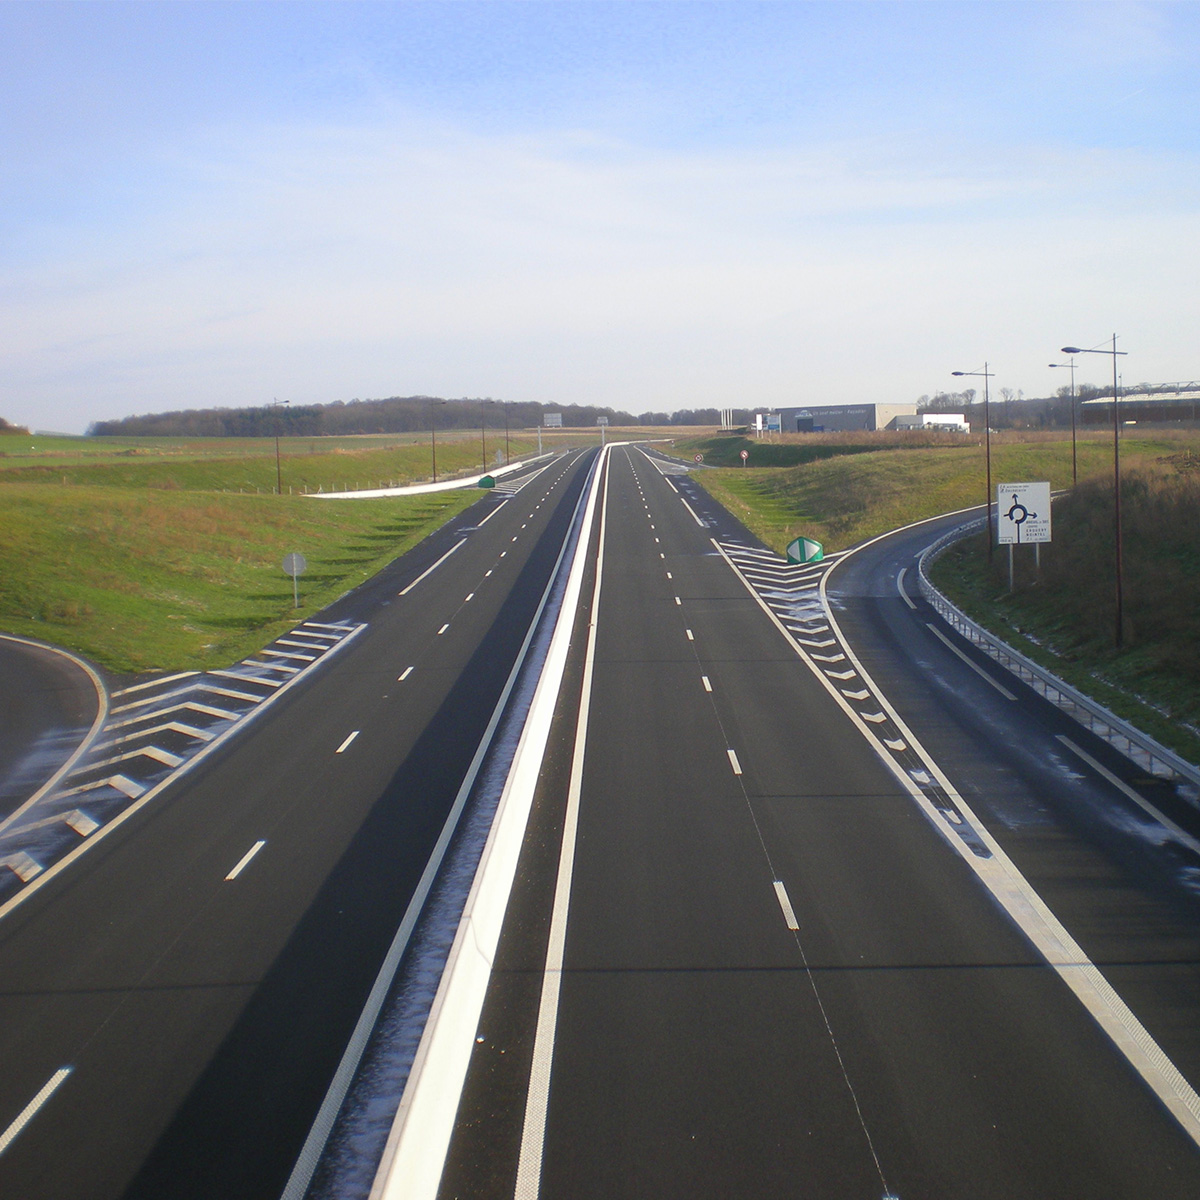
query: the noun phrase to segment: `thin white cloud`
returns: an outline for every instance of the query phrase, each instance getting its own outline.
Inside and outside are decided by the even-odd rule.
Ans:
[[[157,165],[155,187],[101,238],[84,202],[75,218],[44,223],[0,286],[0,316],[11,335],[0,413],[42,425],[38,414],[66,397],[78,413],[61,424],[169,407],[255,403],[276,393],[307,401],[413,392],[606,402],[635,410],[722,402],[776,402],[798,395],[907,399],[945,385],[936,372],[1007,359],[1014,387],[1053,389],[1045,354],[1064,338],[1101,337],[1117,324],[1156,356],[1138,377],[1197,374],[1186,353],[1198,313],[1188,265],[1199,257],[1194,159],[1150,153],[944,146],[863,140],[805,148],[663,153],[584,133],[536,137],[489,136],[408,116],[371,128],[276,126],[253,131],[216,130]]]

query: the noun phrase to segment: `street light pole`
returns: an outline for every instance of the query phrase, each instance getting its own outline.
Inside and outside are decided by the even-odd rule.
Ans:
[[[1073,355],[1068,364],[1047,364],[1052,368],[1069,367],[1071,373],[1070,402],[1072,446],[1073,485],[1077,484],[1077,452],[1076,429],[1075,392],[1075,375],[1076,363]]]
[[[504,400],[503,406],[505,425],[505,464],[507,465],[510,461],[509,436],[509,423],[508,402]]]
[[[990,422],[989,379],[995,376],[988,369],[988,365],[986,361],[982,371],[965,372],[957,371],[951,373],[955,377],[972,376],[983,376],[985,385],[984,409],[985,427],[985,482],[986,492],[987,558],[990,565],[993,558],[994,529],[993,524],[990,448]]]
[[[1113,384],[1113,441],[1114,463],[1114,522],[1115,566],[1115,601],[1116,607],[1115,630],[1115,645],[1119,650],[1123,645],[1123,563],[1121,485],[1120,465],[1118,357],[1128,353],[1116,349],[1117,336],[1114,332],[1111,349],[1091,348],[1087,349],[1070,346],[1061,348],[1062,353],[1071,355],[1086,353],[1110,354],[1112,358]]]
[[[437,483],[436,447],[436,424],[435,419],[437,406],[446,403],[446,401],[430,398],[431,449],[432,471],[432,482]]]
[[[281,474],[280,440],[279,423],[278,414],[276,415],[275,426],[275,452],[277,471],[277,494],[281,495],[282,491]],[[272,409],[290,405],[290,401],[286,400],[281,402],[273,398]]]

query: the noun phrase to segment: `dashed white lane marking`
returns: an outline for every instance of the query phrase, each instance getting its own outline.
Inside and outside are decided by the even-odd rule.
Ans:
[[[1010,701],[1016,701],[1016,696],[994,679],[984,670],[955,645],[938,629],[932,623],[927,623],[927,628],[950,650],[983,679],[1003,695]]]
[[[464,603],[469,602],[472,600],[475,594],[476,593],[472,592],[467,595],[464,600]]]
[[[675,596],[674,598],[675,604],[681,606],[682,602],[680,596]]]
[[[693,633],[690,629],[686,629],[685,631],[688,641],[695,641]]]
[[[226,882],[235,880],[257,854],[266,844],[266,840],[260,840],[255,843],[224,878]]]
[[[513,536],[511,540],[511,542],[515,543],[518,539],[518,537],[517,536]]]
[[[414,668],[413,666],[408,666],[405,670],[399,677],[398,675],[398,681],[404,681],[412,672]]]
[[[682,502],[698,525],[703,528],[706,527],[705,522],[697,515],[695,511],[684,497],[680,495],[681,502]]]
[[[798,931],[799,925],[797,920],[784,883],[777,879],[773,884],[778,901],[789,930]]]
[[[709,677],[702,674],[701,679],[705,691],[711,693],[713,690]]]
[[[743,772],[737,756],[733,748],[728,748],[727,752],[734,774],[740,776]]]
[[[661,552],[660,553],[660,559],[665,559],[665,553]]]
[[[455,544],[455,545],[408,585],[397,594],[400,596],[404,596],[435,570],[454,553],[465,544],[465,538]]]
[[[360,731],[356,730],[349,734],[343,742],[334,753],[339,754],[343,753],[356,738]]]
[[[449,623],[445,623],[437,632],[436,636],[440,636],[446,632],[449,627]]]
[[[904,588],[903,582],[908,568],[901,568],[896,579],[896,584],[898,592],[910,609],[915,610],[916,605],[909,596]]]
[[[489,569],[485,574],[485,578],[491,576],[493,572],[493,569]]]
[[[1168,830],[1177,838],[1195,852],[1200,854],[1200,843],[1131,787],[1105,767],[1096,759],[1077,745],[1067,736],[1059,734],[1056,738],[1110,783],[1136,804],[1154,820]]]
[[[499,557],[502,558],[506,556],[507,555],[507,551],[502,551],[504,552],[501,552]]]
[[[11,1143],[72,1072],[71,1066],[59,1069],[41,1089],[7,1128],[0,1135],[0,1155],[4,1152]]]

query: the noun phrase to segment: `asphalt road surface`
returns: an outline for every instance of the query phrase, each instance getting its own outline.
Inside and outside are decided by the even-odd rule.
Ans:
[[[98,712],[100,695],[95,682],[77,662],[62,653],[21,640],[0,637],[0,821],[50,778],[86,736]]]
[[[557,458],[508,501],[490,496],[325,613],[328,619],[369,622],[355,642],[207,761],[23,901],[0,921],[0,1196],[32,1200],[120,1197],[278,1197],[524,638],[568,528],[593,453]]]
[[[1005,852],[1119,992],[1106,1014],[1127,1005],[1189,1080],[1200,1079],[1197,870],[1188,805],[1144,779],[988,665],[928,628],[937,621],[915,596],[913,552],[928,530],[876,545],[833,569],[826,582],[838,621],[898,718],[838,699],[869,694],[838,645],[808,664],[712,542],[749,540],[717,507],[668,480],[637,450],[615,449],[611,458],[599,597],[585,746],[567,905],[554,905],[570,776],[571,736],[544,770],[439,1194],[444,1197],[886,1197],[1194,1197],[1200,1194],[1197,1146],[1096,1015],[1080,1001],[1089,965],[1069,954],[1052,966],[1023,930],[1044,919],[1021,891],[1006,909],[981,879],[1014,879],[997,868]],[[958,791],[941,809],[918,802],[931,775],[914,764],[908,787],[886,757],[914,752],[895,730],[904,718]],[[1171,812],[1181,828],[1169,834],[1078,751]],[[870,740],[874,719],[893,729],[887,744]],[[569,728],[579,712],[577,691],[559,716]],[[546,952],[562,940],[561,974]],[[548,1023],[544,996],[558,995]]]

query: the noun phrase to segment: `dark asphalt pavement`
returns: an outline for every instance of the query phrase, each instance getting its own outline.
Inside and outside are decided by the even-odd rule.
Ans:
[[[613,453],[594,680],[541,1170],[539,1195],[564,1198],[784,1196],[879,1197],[1182,1197],[1200,1195],[1200,1153],[899,781],[712,547],[714,533],[747,537],[709,503],[702,529],[672,486],[636,450]],[[561,749],[538,799],[439,1195],[510,1198],[514,1188],[562,821],[566,771]],[[958,750],[944,766],[973,804],[1012,766],[1009,729],[962,716],[975,686],[995,691],[943,645],[940,659],[897,622],[912,610],[866,557],[834,572],[839,618],[929,747]],[[1102,860],[1107,834],[1094,843],[1064,821],[1041,840],[1037,887],[1054,877],[1074,899],[1059,916],[1086,934],[1119,912],[1113,945],[1133,933],[1162,887],[1111,853],[1103,875],[1072,877]],[[1150,970],[1142,982],[1180,1026],[1198,1027],[1198,997],[1185,976],[1194,969],[1195,916],[1177,895],[1168,924],[1146,928],[1151,960],[1175,947],[1178,981]],[[953,719],[910,701],[926,684],[898,685],[916,667],[941,673]],[[1052,767],[1049,778],[1070,805],[1070,774]],[[907,666],[884,653],[889,639],[920,660]],[[996,807],[979,809],[998,837],[1008,837]],[[880,632],[870,603],[892,604]],[[1116,961],[1103,961],[1106,974],[1124,981]]]
[[[324,614],[370,621],[355,643],[222,750],[4,917],[0,938],[0,1134],[62,1069],[71,1072],[0,1154],[0,1196],[34,1200],[119,1197],[278,1197],[523,639],[566,532],[591,456],[574,454],[556,461],[510,501],[489,497]],[[398,593],[461,539],[464,545],[403,598]],[[233,878],[235,868],[260,840],[264,844]]]

